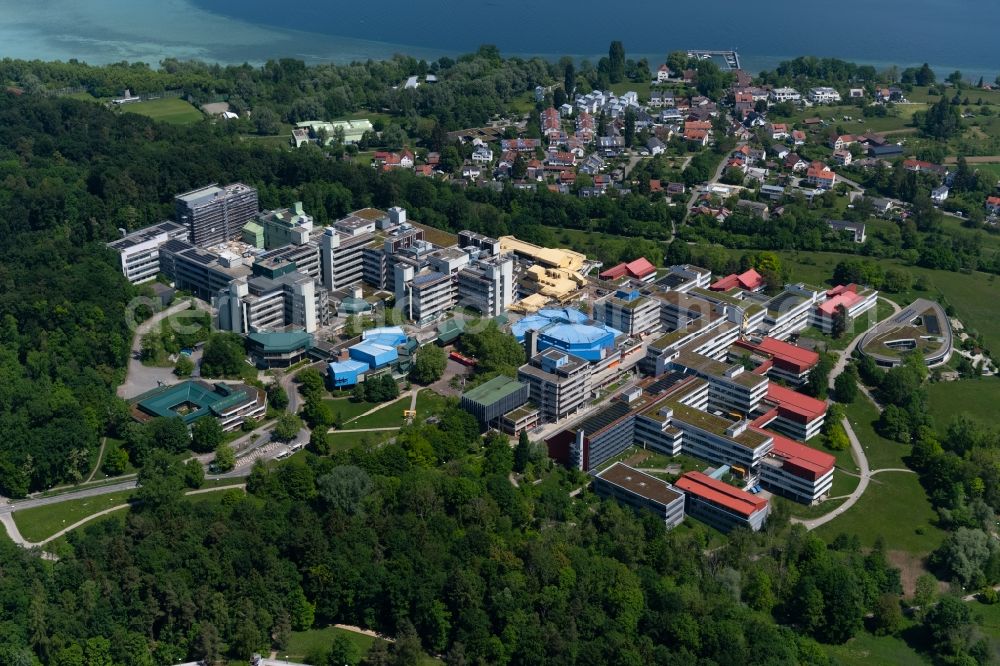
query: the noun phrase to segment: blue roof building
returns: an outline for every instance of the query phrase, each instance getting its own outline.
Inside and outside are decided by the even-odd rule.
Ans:
[[[588,361],[598,361],[605,357],[606,352],[614,348],[616,338],[624,334],[621,331],[591,319],[581,311],[571,308],[543,309],[536,313],[526,317],[512,325],[512,334],[522,343],[529,331],[537,331],[537,352],[550,348],[556,348]]]
[[[349,355],[351,359],[367,364],[368,368],[373,369],[384,367],[398,359],[398,353],[395,347],[377,343],[366,340],[349,348]]]
[[[337,388],[356,385],[360,376],[362,376],[369,368],[368,364],[364,362],[353,360],[331,362],[328,367],[330,381],[333,387]]]
[[[409,338],[401,327],[396,326],[394,327],[384,327],[365,330],[362,334],[362,340],[368,342],[394,347],[405,344]]]

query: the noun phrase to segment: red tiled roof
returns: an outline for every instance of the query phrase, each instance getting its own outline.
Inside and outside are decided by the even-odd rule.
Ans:
[[[1000,197],[992,196],[991,196],[987,198],[987,205],[1000,206]]]
[[[749,517],[761,510],[766,509],[768,501],[761,497],[756,496],[717,480],[697,471],[690,471],[681,476],[674,485],[684,491],[735,512],[745,517]]]
[[[798,373],[805,372],[817,364],[819,360],[819,354],[813,351],[805,349],[796,345],[769,337],[764,337],[758,344],[745,340],[739,340],[736,344],[741,347],[762,352],[770,356],[780,365],[794,369]]]
[[[854,291],[844,291],[833,296],[818,306],[820,311],[829,316],[833,316],[838,307],[850,308],[863,298]]]
[[[829,473],[835,467],[836,459],[831,455],[812,448],[800,442],[760,428],[752,428],[757,432],[772,438],[773,444],[771,454],[782,459],[784,463],[782,468],[794,475],[814,481]]]
[[[726,291],[738,286],[747,290],[755,290],[763,286],[764,282],[763,277],[755,270],[751,268],[741,274],[732,274],[719,279],[714,283],[710,285],[710,289],[716,291]]]
[[[642,278],[656,272],[655,266],[644,257],[639,257],[639,258],[626,264],[627,269],[635,278]]]
[[[828,405],[823,401],[797,392],[772,382],[768,385],[767,401],[774,404],[778,409],[780,416],[802,423],[809,423],[825,415]]]
[[[649,186],[650,192],[660,192],[664,189],[661,184],[660,180],[654,179],[649,179]]]

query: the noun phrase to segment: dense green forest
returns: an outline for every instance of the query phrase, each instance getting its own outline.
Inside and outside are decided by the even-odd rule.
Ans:
[[[9,544],[1,545],[4,575],[0,582],[0,662],[7,664],[94,664],[153,665],[195,658],[239,657],[286,643],[290,631],[340,622],[371,627],[406,642],[416,633],[424,649],[452,664],[686,663],[823,664],[828,661],[815,640],[842,643],[861,628],[866,611],[878,609],[882,595],[899,598],[899,578],[878,549],[864,555],[849,538],[832,549],[776,514],[765,534],[736,533],[722,546],[708,547],[702,527],[666,531],[661,522],[587,495],[572,501],[568,492],[583,482],[573,473],[539,466],[540,484],[515,487],[508,480],[515,458],[506,442],[482,441],[468,415],[455,408],[436,425],[413,426],[393,445],[288,463],[270,471],[258,465],[248,481],[249,497],[237,492],[211,504],[183,500],[184,467],[159,453],[146,466],[136,508],[126,518],[103,521],[69,536],[74,555],[55,567]],[[399,653],[387,663],[410,663]]]

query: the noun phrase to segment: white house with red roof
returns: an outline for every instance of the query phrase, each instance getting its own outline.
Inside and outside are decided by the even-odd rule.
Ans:
[[[853,155],[849,150],[843,149],[839,149],[834,151],[832,156],[835,163],[839,166],[849,166],[853,160]]]
[[[835,150],[842,150],[857,142],[855,135],[846,134],[841,135],[832,135],[828,143],[829,147]]]
[[[1000,213],[1000,197],[994,196],[989,196],[986,201],[986,209],[992,214],[996,214]]]
[[[670,71],[669,67],[665,64],[661,64],[657,70],[656,81],[661,83],[669,80],[670,76]]]
[[[802,145],[806,142],[807,137],[804,131],[800,130],[793,130],[791,133],[791,137],[793,144],[797,146]]]
[[[770,126],[771,135],[773,140],[783,140],[789,138],[789,128],[787,124],[783,123],[772,123]]]
[[[829,166],[819,161],[815,161],[808,167],[806,175],[806,181],[815,187],[823,189],[832,189],[836,182],[836,174],[831,170]]]

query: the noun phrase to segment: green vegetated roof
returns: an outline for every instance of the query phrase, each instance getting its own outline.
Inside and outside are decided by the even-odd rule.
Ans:
[[[525,385],[507,376],[500,375],[490,380],[479,386],[474,388],[463,394],[464,397],[477,403],[489,405],[494,403],[521,389]]]

